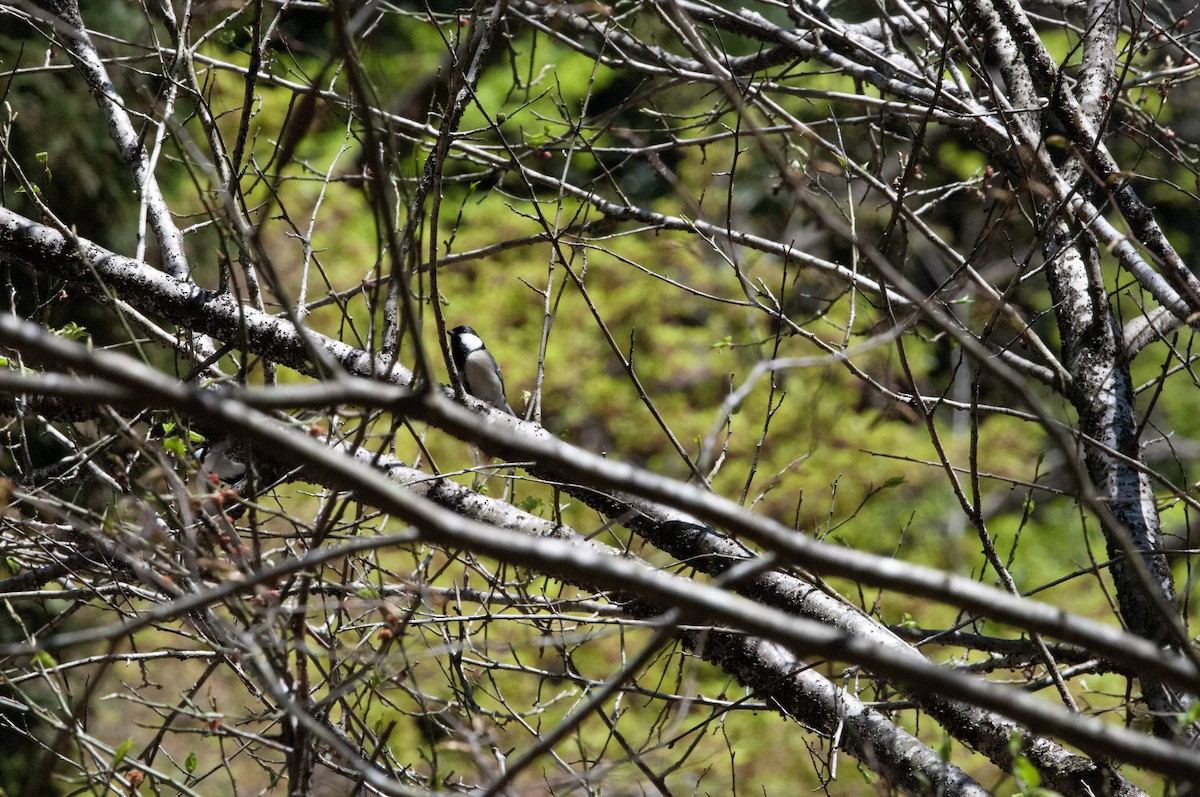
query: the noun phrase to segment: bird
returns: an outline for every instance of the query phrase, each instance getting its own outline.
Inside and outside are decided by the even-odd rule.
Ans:
[[[483,341],[473,328],[463,325],[449,331],[451,353],[457,370],[467,393],[490,404],[494,407],[515,416],[514,412],[506,399],[504,383],[500,368],[495,359],[486,348]]]
[[[232,443],[228,439],[211,444],[206,442],[195,449],[195,456],[201,464],[202,474],[214,476],[221,482],[228,484],[235,484],[241,481],[246,475],[248,468],[246,464],[232,456]]]

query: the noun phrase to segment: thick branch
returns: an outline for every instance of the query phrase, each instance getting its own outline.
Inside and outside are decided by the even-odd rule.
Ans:
[[[882,676],[908,683],[915,691],[938,693],[980,705],[1025,723],[1033,731],[1056,734],[1094,754],[1136,759],[1140,765],[1177,776],[1200,778],[1200,763],[1189,750],[1087,718],[1066,713],[1038,699],[915,659],[897,658],[892,652],[844,633],[729,594],[718,589],[642,567],[633,562],[595,553],[571,542],[547,538],[532,539],[465,519],[416,497],[373,469],[351,467],[352,460],[307,436],[279,426],[236,401],[181,384],[127,358],[103,352],[87,352],[82,346],[53,338],[38,327],[7,317],[0,318],[0,341],[41,361],[53,360],[75,370],[105,378],[120,373],[119,382],[141,392],[149,402],[164,404],[242,435],[255,445],[271,448],[309,468],[311,472],[416,527],[428,542],[463,547],[508,562],[532,567],[565,580],[585,579],[604,588],[630,593],[679,609],[682,619],[709,625],[715,621],[780,643],[797,655],[815,655],[862,664]],[[152,619],[164,619],[204,603],[206,596],[197,592],[113,629],[97,629],[63,634],[43,640],[41,644],[55,646],[105,638],[110,632],[123,636]],[[479,417],[434,392],[417,402],[406,401],[402,407],[418,414],[444,418],[449,426],[478,425]],[[27,644],[3,646],[2,653],[16,654],[33,652]]]

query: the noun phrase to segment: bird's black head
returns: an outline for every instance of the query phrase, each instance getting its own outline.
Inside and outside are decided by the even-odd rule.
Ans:
[[[457,370],[461,373],[465,368],[467,356],[476,351],[485,349],[483,342],[470,326],[463,325],[450,330],[449,335],[451,347],[451,353]]]

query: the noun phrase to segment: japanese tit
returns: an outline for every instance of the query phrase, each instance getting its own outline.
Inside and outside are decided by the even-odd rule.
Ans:
[[[495,359],[486,348],[482,340],[470,326],[458,326],[449,332],[452,356],[466,392],[512,415],[516,415],[506,400],[505,388],[501,371]]]
[[[195,449],[195,454],[201,465],[201,472],[205,475],[211,474],[221,481],[227,484],[234,484],[241,481],[246,475],[248,469],[246,464],[230,455],[231,444],[229,440],[223,440],[212,444],[204,443]]]

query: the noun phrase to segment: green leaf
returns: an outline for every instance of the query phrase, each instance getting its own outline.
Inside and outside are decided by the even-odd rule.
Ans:
[[[889,489],[894,488],[904,483],[905,480],[903,476],[894,476],[885,481],[880,489]]]
[[[77,323],[72,321],[60,328],[53,330],[54,334],[69,340],[75,340],[87,337],[88,333],[87,329]]]
[[[133,749],[135,742],[134,738],[129,738],[118,746],[115,751],[112,765],[113,769],[118,768],[129,752]]]
[[[553,129],[549,126],[545,125],[540,133],[530,133],[526,138],[526,143],[533,148],[541,149],[553,141],[555,137]]]
[[[1200,721],[1200,702],[1196,702],[1191,705],[1186,713],[1178,715],[1179,722],[1183,725],[1190,725]]]
[[[33,663],[42,667],[49,668],[57,666],[58,662],[49,652],[42,650],[38,650],[32,656]]]
[[[182,459],[186,457],[186,449],[181,438],[174,436],[164,438],[163,445],[163,450],[177,458]]]
[[[1022,755],[1013,760],[1013,774],[1017,781],[1023,792],[1028,793],[1039,788],[1041,781],[1040,774],[1030,760],[1026,757]]]
[[[194,751],[188,754],[184,763],[184,768],[188,774],[192,774],[195,770],[197,766],[197,757]]]

